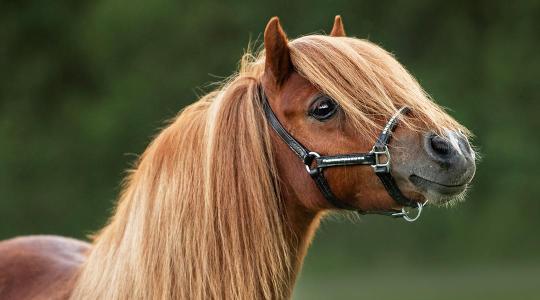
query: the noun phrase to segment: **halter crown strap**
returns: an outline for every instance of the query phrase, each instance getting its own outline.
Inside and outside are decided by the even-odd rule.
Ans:
[[[397,125],[400,115],[408,113],[410,109],[406,107],[401,108],[392,116],[379,136],[372,150],[367,153],[356,153],[328,156],[322,156],[308,149],[298,141],[285,129],[276,116],[270,106],[266,95],[261,86],[260,94],[264,111],[267,119],[271,126],[278,135],[288,146],[303,162],[308,172],[327,201],[335,207],[342,209],[354,210],[362,214],[379,214],[397,217],[403,217],[408,220],[407,215],[403,209],[401,212],[396,210],[382,211],[360,211],[356,208],[342,201],[334,195],[324,175],[323,169],[330,167],[357,165],[369,165],[373,167],[375,172],[391,197],[399,204],[403,206],[417,206],[402,194],[399,188],[390,173],[390,154],[388,150],[388,144],[391,138],[393,131]],[[422,205],[418,205],[420,212]]]

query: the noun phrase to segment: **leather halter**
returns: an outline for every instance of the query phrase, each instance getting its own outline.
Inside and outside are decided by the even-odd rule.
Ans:
[[[308,173],[314,181],[327,201],[336,208],[342,209],[353,210],[361,214],[379,214],[404,219],[411,222],[417,220],[421,213],[423,207],[426,203],[415,203],[402,194],[390,172],[391,162],[391,158],[388,147],[392,134],[398,123],[400,116],[406,114],[411,110],[407,107],[402,107],[391,117],[378,137],[376,142],[371,151],[367,153],[355,153],[330,156],[322,156],[316,152],[309,150],[293,137],[282,125],[272,110],[270,106],[266,95],[261,86],[260,94],[264,111],[267,119],[271,126],[278,135],[298,157],[302,160]],[[330,167],[349,166],[352,165],[363,165],[372,166],[376,175],[377,175],[388,193],[398,204],[403,206],[402,210],[372,211],[362,211],[340,200],[332,191],[324,175],[324,169]],[[410,217],[404,207],[417,207],[418,211],[416,217]]]

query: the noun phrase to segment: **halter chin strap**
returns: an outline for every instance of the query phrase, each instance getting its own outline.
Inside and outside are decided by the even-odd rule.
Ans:
[[[403,195],[396,183],[390,172],[391,157],[388,147],[393,131],[398,124],[399,118],[402,114],[406,114],[411,110],[407,107],[403,107],[396,112],[389,120],[377,140],[371,151],[367,153],[355,153],[330,156],[322,156],[316,152],[309,150],[293,137],[282,125],[272,110],[266,96],[261,86],[260,91],[264,111],[267,119],[271,126],[278,135],[303,162],[307,171],[316,184],[327,201],[335,207],[341,209],[354,210],[361,214],[379,214],[399,218],[403,218],[408,221],[412,222],[418,219],[427,201],[423,203],[415,203]],[[400,205],[403,206],[402,210],[374,211],[361,211],[336,197],[332,191],[324,175],[324,169],[329,167],[350,166],[353,165],[363,165],[372,166],[376,174],[384,186],[389,195]],[[417,215],[412,218],[404,207],[415,207],[418,208]]]

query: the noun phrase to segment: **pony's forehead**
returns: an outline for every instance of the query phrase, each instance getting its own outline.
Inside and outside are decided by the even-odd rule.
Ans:
[[[397,63],[393,55],[378,45],[366,39],[362,39],[353,37],[336,37],[321,35],[306,35],[288,42],[293,53],[295,50],[304,51],[316,52],[323,55],[326,54],[331,59],[350,57],[360,57],[374,61],[377,60],[383,63]]]
[[[384,52],[386,52],[383,48],[372,42],[368,40],[354,37],[337,37],[322,35],[314,34],[312,35],[307,35],[294,39],[289,42],[289,46],[294,47],[301,44],[308,45],[319,46],[330,45],[338,49],[342,48],[345,45],[370,48],[375,48]]]

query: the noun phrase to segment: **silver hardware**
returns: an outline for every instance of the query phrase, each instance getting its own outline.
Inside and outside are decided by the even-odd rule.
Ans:
[[[309,152],[308,155],[310,155],[316,158],[318,158],[321,156],[316,152]],[[312,173],[310,172],[312,171],[309,164],[308,166],[306,163],[305,167],[308,173]]]
[[[420,218],[424,206],[427,204],[428,200],[426,200],[426,201],[422,203],[420,202],[417,203],[417,211],[418,209],[416,216],[412,217],[411,217],[409,212],[407,211],[405,207],[402,207],[401,212],[399,212],[392,214],[392,216],[397,217],[401,217],[405,220],[409,222],[413,222],[419,219],[419,216]]]
[[[376,170],[383,168],[388,172],[390,171],[390,166],[391,158],[388,146],[385,145],[382,151],[377,151],[376,147],[372,147],[371,153],[373,153],[375,157],[375,164],[371,166]],[[386,157],[386,159],[383,163],[381,157]]]

